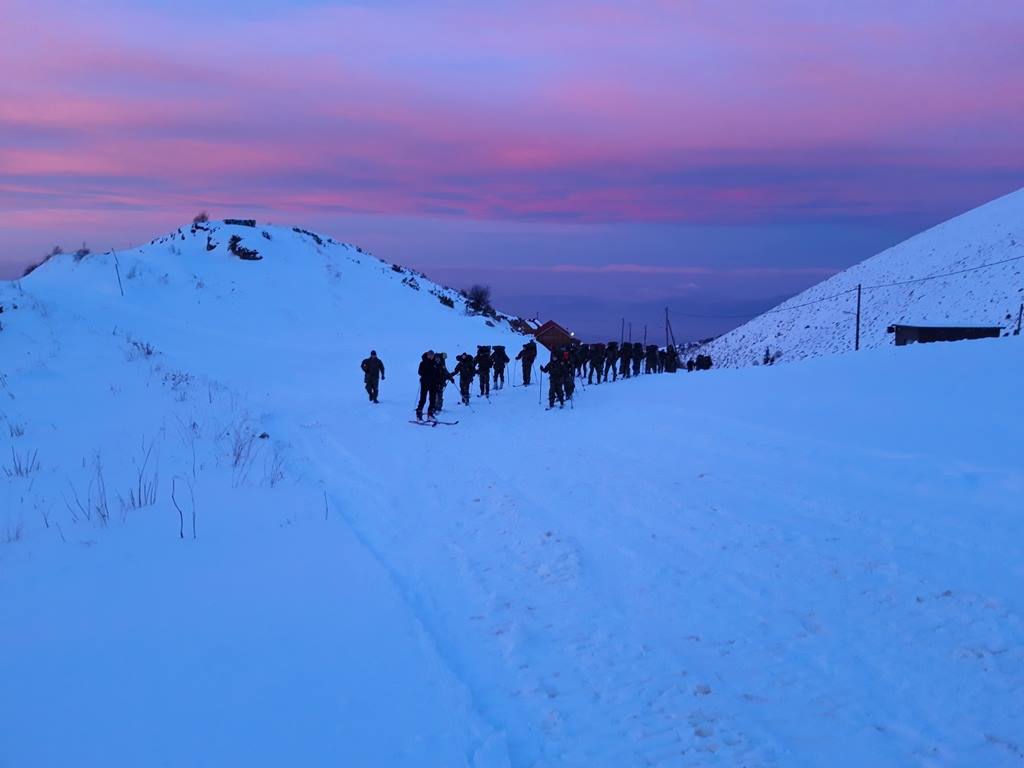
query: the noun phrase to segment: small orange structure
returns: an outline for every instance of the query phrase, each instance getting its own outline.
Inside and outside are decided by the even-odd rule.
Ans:
[[[572,334],[564,328],[555,322],[548,320],[533,333],[538,342],[551,351],[563,346],[567,345],[573,342],[574,338]]]

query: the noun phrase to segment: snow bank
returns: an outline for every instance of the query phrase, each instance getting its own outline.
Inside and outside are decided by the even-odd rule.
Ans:
[[[890,324],[1002,326],[1004,335],[1015,330],[1024,294],[1024,188],[943,223],[850,268],[801,293],[705,346],[702,351],[711,354],[717,366],[741,367],[761,364],[766,350],[782,362],[851,351],[855,347],[857,286],[862,285],[861,349],[892,346],[894,337],[885,331]]]
[[[510,388],[454,409],[457,427],[409,426],[419,353],[428,346],[454,353],[483,342],[519,344],[507,326],[443,306],[421,277],[418,292],[388,265],[310,234],[220,226],[265,258],[244,262],[188,232],[131,253],[52,262],[2,293],[0,410],[0,765],[439,765],[450,766],[833,765],[1018,765],[1024,746],[1024,635],[1021,399],[1024,351],[1019,338],[869,351],[789,366],[648,377],[578,390],[573,409],[543,411],[538,388]],[[379,407],[367,405],[357,364],[372,346],[388,365]]]

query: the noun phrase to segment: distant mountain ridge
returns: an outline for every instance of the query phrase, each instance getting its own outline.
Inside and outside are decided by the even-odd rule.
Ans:
[[[935,226],[808,289],[706,345],[702,351],[712,355],[716,366],[739,367],[761,364],[766,352],[780,362],[855,350],[857,289],[861,285],[860,348],[865,349],[891,345],[894,337],[885,330],[892,324],[1002,326],[1004,335],[1014,332],[1024,297],[1024,188]]]

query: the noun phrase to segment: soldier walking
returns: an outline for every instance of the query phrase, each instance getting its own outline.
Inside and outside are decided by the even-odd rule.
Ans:
[[[589,384],[593,383],[593,378],[596,373],[597,379],[597,384],[601,383],[604,373],[604,368],[605,352],[603,344],[591,344],[589,354],[589,367],[587,383]]]
[[[493,380],[496,389],[502,389],[505,382],[505,367],[510,361],[503,345],[495,345],[492,360],[494,367],[494,375]]]
[[[383,363],[377,356],[375,350],[371,350],[368,358],[364,359],[361,363],[361,368],[364,373],[364,384],[371,403],[378,403],[379,381],[385,378],[385,372]]]
[[[489,398],[490,388],[490,373],[493,362],[489,346],[485,345],[479,345],[477,354],[475,360],[479,380],[480,396],[484,396]]]
[[[629,378],[630,374],[631,352],[631,345],[628,341],[623,344],[619,354],[620,375],[624,378]]]
[[[552,352],[551,358],[548,364],[541,366],[540,371],[548,374],[549,382],[549,409],[553,408],[556,397],[563,408],[565,397],[563,388],[563,384],[565,375],[565,366],[557,352]]]
[[[515,360],[522,360],[523,385],[527,386],[531,384],[532,366],[537,354],[537,349],[535,341],[531,341],[524,344],[522,350],[517,354]]]
[[[613,382],[617,380],[618,370],[617,364],[619,355],[617,342],[609,341],[605,350],[605,369],[604,378],[607,382],[609,372],[611,373]]]
[[[473,356],[467,353],[462,353],[456,358],[457,362],[454,370],[459,376],[459,385],[462,404],[469,405],[471,395],[470,390],[474,376],[476,372],[476,368]]]

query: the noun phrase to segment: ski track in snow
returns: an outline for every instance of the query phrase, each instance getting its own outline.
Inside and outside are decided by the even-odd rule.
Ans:
[[[956,764],[960,749],[978,748],[968,709],[961,724],[929,719],[928,696],[962,698],[968,681],[994,673],[1021,685],[1020,617],[994,596],[946,588],[923,563],[957,546],[958,510],[941,505],[942,489],[879,485],[896,462],[923,475],[950,471],[947,462],[917,451],[895,459],[884,444],[858,446],[813,434],[781,440],[787,425],[713,414],[688,414],[688,433],[703,435],[695,447],[673,437],[669,410],[667,423],[651,424],[651,412],[627,407],[642,389],[679,384],[663,380],[620,383],[582,395],[577,411],[548,414],[496,397],[491,409],[476,417],[471,438],[456,432],[413,440],[381,418],[369,431],[381,438],[369,454],[409,468],[353,488],[353,478],[379,478],[371,460],[357,459],[344,478],[352,522],[399,581],[488,724],[505,729],[512,765],[855,765],[887,755],[892,763]],[[303,448],[311,456],[337,457],[345,423],[324,424]],[[516,421],[529,422],[536,434],[516,433],[516,449],[546,481],[526,483],[521,463],[497,447]],[[961,491],[978,481],[970,471],[946,480]],[[656,455],[638,449],[645,443],[679,448]],[[591,406],[602,415],[604,428],[594,440]],[[936,510],[946,513],[940,537],[930,530]],[[644,493],[651,478],[663,478],[658,494]],[[714,445],[715,430],[739,439]],[[783,462],[766,460],[783,445],[787,454]],[[702,467],[733,468],[732,479]],[[536,417],[563,419],[554,429]],[[808,668],[795,671],[792,659],[805,660]],[[819,491],[833,489],[830,506]]]

